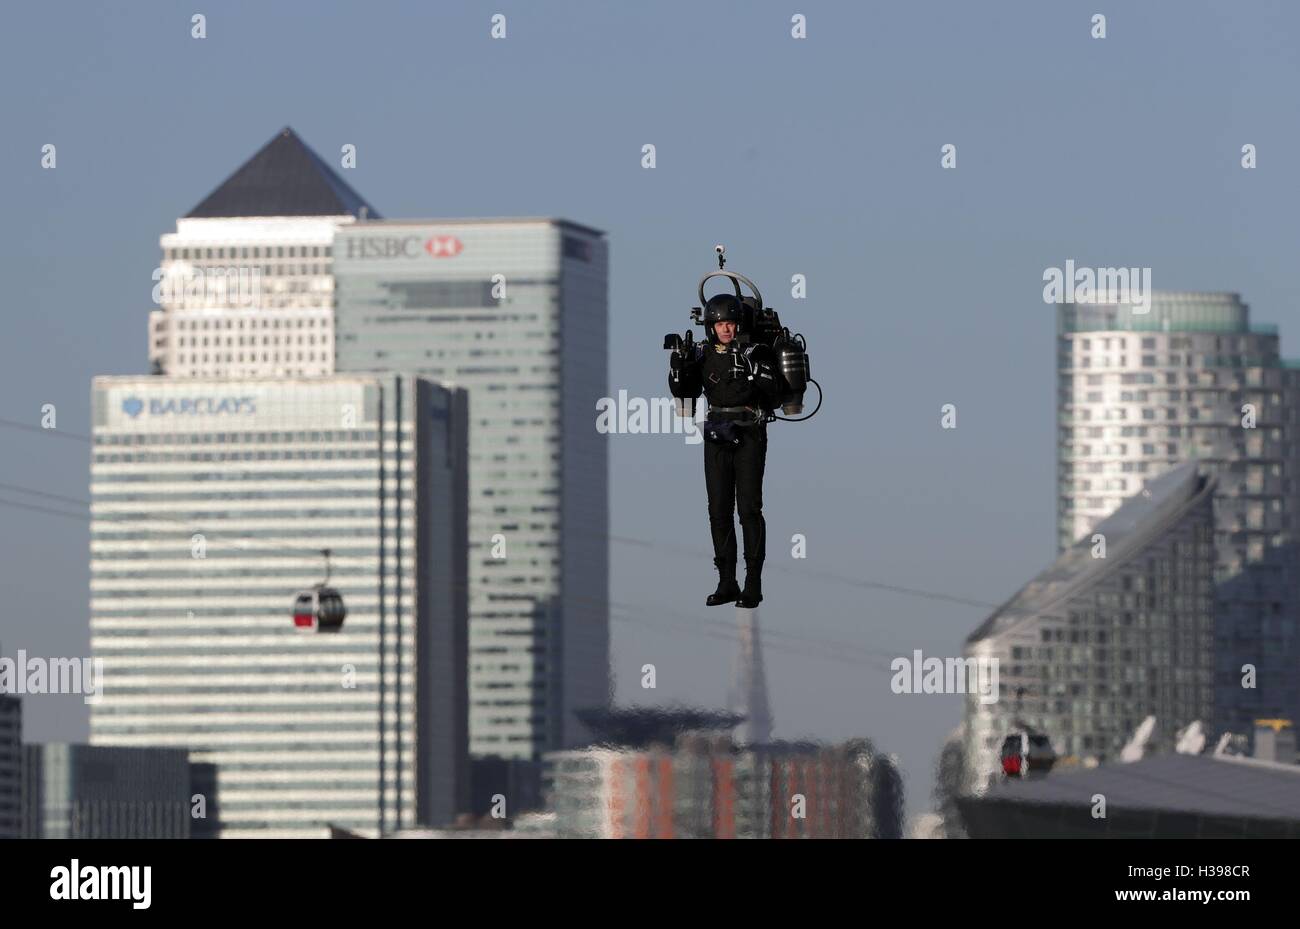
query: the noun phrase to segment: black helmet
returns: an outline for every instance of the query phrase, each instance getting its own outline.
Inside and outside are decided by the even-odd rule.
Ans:
[[[703,313],[703,321],[709,341],[716,341],[714,326],[715,322],[729,321],[735,323],[739,334],[743,319],[743,305],[740,299],[733,294],[723,292],[709,298],[705,305]]]

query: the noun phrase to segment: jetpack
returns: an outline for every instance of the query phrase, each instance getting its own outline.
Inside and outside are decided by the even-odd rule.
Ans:
[[[777,415],[774,410],[764,410],[765,421],[777,420],[799,422],[809,419],[819,411],[822,401],[821,385],[810,375],[810,362],[805,338],[783,326],[776,311],[765,306],[759,289],[748,277],[725,269],[726,258],[724,245],[717,245],[718,270],[707,272],[698,284],[699,306],[692,307],[691,318],[695,325],[704,327],[708,341],[712,342],[712,320],[706,317],[705,307],[710,304],[704,293],[705,283],[714,278],[724,278],[730,281],[740,305],[736,342],[746,355],[758,353],[770,358],[781,379],[780,409],[785,416]],[[692,374],[695,364],[703,355],[705,343],[695,341],[692,331],[688,329],[682,336],[672,332],[664,337],[664,349],[672,352],[669,384],[680,415],[691,418],[694,414],[694,404],[703,386]],[[810,382],[818,387],[818,402],[812,412],[802,417],[805,391]],[[742,293],[742,284],[752,292],[749,296]]]

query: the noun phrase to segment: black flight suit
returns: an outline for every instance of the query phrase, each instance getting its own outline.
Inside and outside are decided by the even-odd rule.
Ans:
[[[782,382],[769,347],[757,344],[746,358],[743,347],[734,340],[726,345],[705,343],[698,348],[684,373],[692,383],[700,383],[711,407],[708,420],[737,420],[742,441],[738,446],[703,441],[708,510],[715,560],[722,582],[735,579],[737,548],[733,511],[738,511],[743,535],[747,594],[761,595],[760,579],[765,553],[765,522],[762,512],[762,486],[767,448],[767,423],[752,424],[755,415],[745,412],[721,412],[712,408],[750,406],[772,409],[779,405]]]

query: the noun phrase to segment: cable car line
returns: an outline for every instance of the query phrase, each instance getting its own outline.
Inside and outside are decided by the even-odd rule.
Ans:
[[[5,505],[41,513],[65,517],[88,522],[90,517],[86,514],[72,513],[53,509],[48,507],[0,498],[0,505]]]
[[[680,623],[672,623],[674,627],[698,631],[698,621],[679,612],[660,607],[651,606],[640,606],[619,601],[603,601],[599,598],[572,595],[570,599],[580,602],[595,603],[608,603],[611,608],[639,611],[646,615],[661,615],[667,613],[683,617],[694,622],[690,626]],[[9,505],[79,520],[88,523],[93,518],[88,514],[73,514],[0,498],[0,505]],[[869,651],[851,644],[805,636],[802,641],[815,646],[840,650],[849,649],[860,651]],[[828,655],[822,656],[791,651],[783,641],[771,641],[772,647],[795,654],[804,654],[808,657],[845,661],[851,661],[841,655]],[[781,637],[798,641],[800,637],[777,630],[764,630],[764,638],[771,640]],[[290,551],[295,552],[310,551],[314,554],[320,554],[322,550],[279,546],[277,543],[267,543],[276,547],[276,551]],[[298,607],[302,602],[302,598],[310,591],[301,591],[295,601],[295,625],[297,626]],[[191,528],[191,524],[159,517],[152,517],[153,520],[171,522]],[[638,623],[647,629],[663,624],[645,623]],[[625,617],[611,617],[623,622],[636,622]],[[60,497],[70,502],[79,502],[69,497]],[[464,582],[455,581],[457,587],[463,586]],[[877,654],[888,656],[889,652],[877,652]],[[18,490],[17,485],[5,485]],[[338,619],[340,626],[343,619]]]
[[[81,441],[89,443],[93,442],[93,437],[56,429],[40,427],[5,419],[0,419],[0,426],[49,435],[51,434],[57,437]]]
[[[860,588],[885,590],[906,595],[947,601],[965,605],[991,609],[996,608],[998,604],[936,592],[901,586],[850,578],[832,573],[773,564],[773,569],[805,578],[818,578]],[[622,536],[610,535],[610,541],[677,552],[699,558],[712,557],[701,551],[672,543],[652,542]]]
[[[908,596],[937,600],[986,609],[996,609],[1000,604],[933,591],[848,577],[836,573],[797,568],[773,563],[769,568],[806,579],[819,579],[861,589],[881,590]],[[706,553],[676,544],[645,540],[612,534],[607,536],[609,541],[666,551],[673,551],[699,558],[711,558]],[[93,443],[93,437],[59,430],[45,429],[0,418],[0,427],[11,427],[39,433],[55,433],[62,437]],[[304,483],[325,484],[330,482],[320,478],[300,477]]]
[[[843,576],[835,573],[773,564],[771,568],[800,578],[824,580],[860,589],[880,590],[907,596],[936,600],[985,609],[995,609],[1000,604],[940,592]],[[700,558],[710,557],[699,551],[686,546],[611,534],[606,537],[609,541]],[[88,507],[90,502],[9,484],[0,485],[20,492],[62,500]],[[285,546],[279,543],[270,543],[266,550],[319,554],[320,548]],[[204,531],[195,527],[194,522],[151,516],[151,520],[166,522],[185,526],[188,531]],[[250,540],[235,544],[237,548],[246,549],[256,547],[256,540]],[[332,482],[303,477],[303,483],[325,484]],[[6,421],[0,420],[0,426]]]
[[[223,542],[226,548],[244,551],[260,550],[270,554],[290,554],[300,556],[309,552],[314,556],[321,552],[320,548],[287,545],[281,542],[241,539],[236,539],[230,542]],[[89,502],[72,497],[40,491],[14,484],[0,482],[1,487],[65,502],[84,507],[89,507]],[[869,582],[858,582],[832,575],[827,576],[857,586],[878,586],[898,592],[911,593],[936,599],[956,599],[944,594],[936,594],[888,585],[873,585]],[[690,554],[690,550],[683,546],[667,545],[619,536],[611,536],[612,540],[640,546],[670,550],[683,554]],[[208,533],[193,522],[154,515],[150,515],[146,521],[168,523],[182,528],[185,533],[200,532]],[[295,600],[294,614],[296,627],[298,622],[298,607],[305,602],[304,597],[311,599],[314,595],[311,591],[301,591]],[[31,505],[0,499],[0,505],[16,505],[25,509],[46,510]],[[327,622],[323,627],[318,622],[313,628],[336,632],[338,627]],[[49,509],[52,514],[68,517],[89,519]],[[843,643],[835,643],[824,647],[836,647],[861,648]],[[595,598],[572,597],[574,599],[598,602]],[[324,605],[333,611],[334,607],[332,600]],[[768,635],[784,634],[773,629]],[[220,540],[220,533],[216,533],[212,541]],[[816,640],[818,645],[831,640]],[[464,582],[456,581],[457,588]],[[967,600],[959,602],[968,603],[977,602]],[[794,574],[804,573],[796,570]]]

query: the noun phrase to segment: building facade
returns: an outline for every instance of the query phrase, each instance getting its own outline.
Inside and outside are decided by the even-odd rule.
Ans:
[[[985,703],[977,693],[966,696],[965,756],[973,783],[985,782],[998,772],[1002,738],[1014,731],[1035,731],[1049,737],[1058,755],[1104,759],[1114,757],[1147,715],[1155,715],[1161,728],[1155,740],[1169,748],[1176,731],[1194,721],[1210,719],[1214,710],[1214,497],[1218,478],[1199,474],[1195,463],[1187,462],[1155,478],[1000,607],[966,640],[966,658],[997,663],[999,692],[996,702]]]
[[[573,709],[605,705],[609,700],[607,448],[595,428],[596,403],[607,391],[607,244],[602,232],[558,219],[369,222],[339,229],[333,245],[338,372],[406,371],[466,389],[470,397],[470,750],[476,755],[535,760],[546,750],[584,744],[586,735]]]
[[[24,837],[51,839],[140,839],[159,838],[190,839],[192,813],[189,766],[185,749],[105,747],[60,743],[24,746]]]
[[[11,839],[20,838],[22,833],[22,755],[21,698],[0,693],[0,839]]]
[[[1295,538],[1300,512],[1300,431],[1300,369],[1280,356],[1277,327],[1250,324],[1248,308],[1236,294],[1156,292],[1147,313],[1135,313],[1129,305],[1065,304],[1058,311],[1058,548],[1062,551],[1095,528],[1146,480],[1187,459],[1219,478],[1215,499],[1216,591],[1216,728],[1248,732],[1254,717],[1296,715],[1300,710],[1300,586]],[[1242,686],[1246,666],[1255,669],[1255,687]]]
[[[152,372],[183,377],[288,377],[329,375],[334,369],[332,242],[336,229],[378,214],[287,127],[236,171],[161,238],[163,260],[155,277],[155,309],[149,317],[149,357]]]
[[[377,831],[450,821],[467,801],[466,644],[467,396],[418,378],[353,376],[273,380],[101,377],[94,380],[91,553],[91,648],[104,663],[103,697],[91,707],[91,742],[97,746],[162,746],[188,749],[195,763],[215,765],[223,836],[324,836],[330,826]],[[323,581],[329,549],[330,586],[342,593],[348,614],[340,632],[303,634],[291,620],[296,593]]]
[[[737,746],[724,736],[683,734],[673,746],[605,747],[547,755],[557,836],[565,838],[901,838],[903,798],[901,778],[893,761],[872,751],[865,743],[825,746],[797,743]]]

